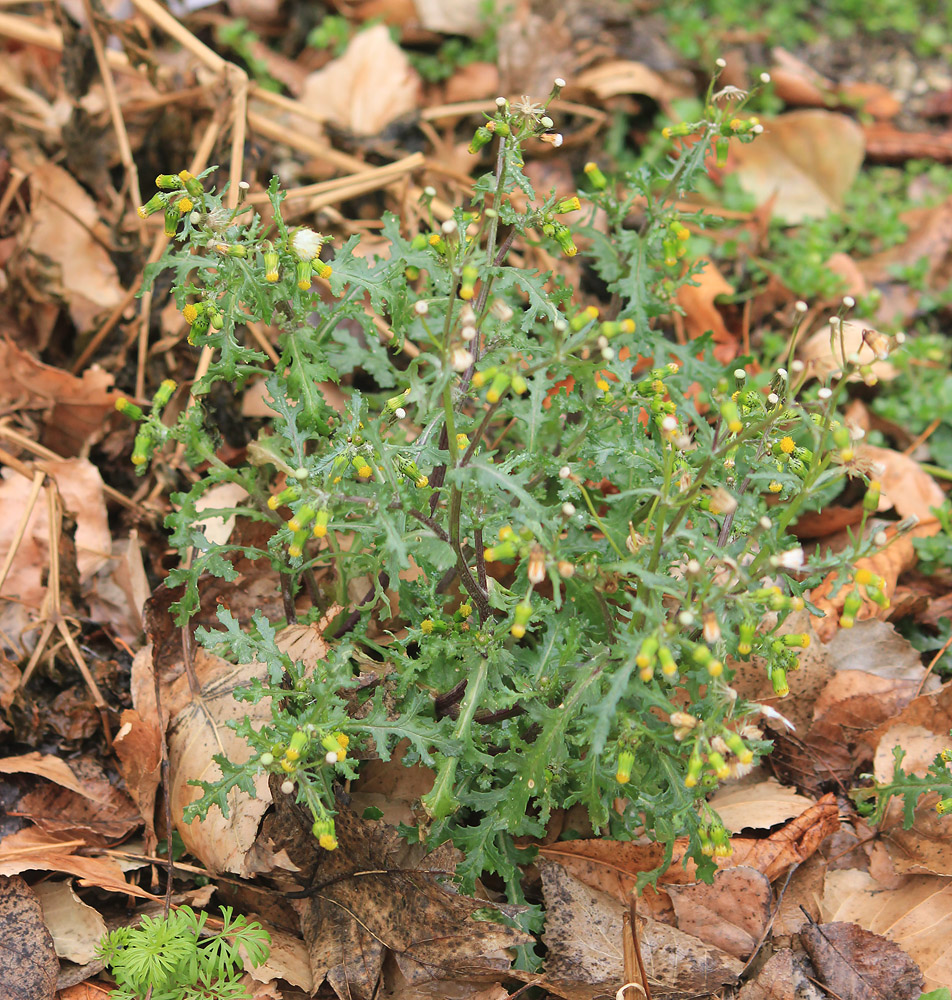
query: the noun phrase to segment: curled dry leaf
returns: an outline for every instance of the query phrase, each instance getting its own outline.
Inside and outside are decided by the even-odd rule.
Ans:
[[[386,26],[380,24],[355,34],[344,54],[307,78],[301,99],[321,118],[356,135],[377,135],[398,117],[417,110],[420,79],[401,48],[393,41]]]
[[[714,809],[727,829],[736,834],[745,829],[766,829],[800,815],[814,804],[812,800],[771,778],[767,780],[737,787],[725,786],[718,790],[709,801],[709,805]]]
[[[810,924],[801,931],[800,937],[822,982],[832,994],[845,1000],[914,1000],[919,997],[924,980],[918,965],[895,943],[854,923],[833,922],[824,924]]]
[[[105,922],[99,912],[82,901],[75,893],[69,881],[50,881],[39,883],[34,890],[42,907],[43,920],[52,937],[57,956],[83,966],[95,959],[97,947],[107,930]]]
[[[798,348],[798,355],[807,367],[808,373],[822,380],[843,369],[844,359],[855,355],[859,363],[871,365],[873,374],[881,381],[890,381],[899,374],[898,369],[887,360],[879,359],[869,344],[870,335],[875,334],[880,337],[872,322],[856,319],[842,322],[842,335],[837,321],[835,333],[828,323],[816,331]],[[861,377],[857,372],[849,376],[850,381],[860,381]]]
[[[548,952],[545,967],[547,977],[576,988],[589,987],[589,996],[602,992],[614,994],[625,981],[623,950],[624,916],[628,910],[627,904],[576,879],[559,864],[547,861],[541,867],[547,918],[544,939]],[[707,994],[736,981],[743,966],[737,959],[691,935],[652,919],[638,920],[638,937],[642,956],[653,994],[659,997],[676,998]]]
[[[865,142],[862,129],[848,116],[821,110],[803,110],[780,115],[765,124],[765,132],[750,144],[733,143],[728,169],[737,174],[742,187],[762,202],[774,197],[774,216],[790,225],[842,209],[844,196],[853,183],[864,158]]]
[[[884,592],[889,599],[894,593],[900,574],[916,565],[917,557],[912,541],[913,537],[931,537],[939,532],[940,526],[930,509],[943,503],[945,495],[933,478],[911,457],[891,449],[862,445],[857,450],[857,461],[870,468],[881,482],[880,510],[894,509],[902,518],[917,517],[920,523],[899,537],[892,526],[885,530],[891,540],[886,548],[854,563],[856,570],[867,569],[885,580]],[[825,616],[814,621],[818,636],[825,642],[829,640],[837,629],[837,621],[850,587],[841,587],[835,597],[830,596],[836,581],[836,573],[831,573],[811,593],[811,599]],[[870,600],[861,592],[863,603],[856,617],[862,619],[888,616],[889,610]]]

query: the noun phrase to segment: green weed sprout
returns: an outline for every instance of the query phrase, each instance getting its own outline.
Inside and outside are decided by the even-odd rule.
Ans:
[[[189,906],[184,906],[163,917],[144,916],[138,927],[121,927],[107,933],[97,951],[116,980],[117,987],[110,995],[117,1000],[177,1000],[241,1000],[249,995],[239,981],[243,968],[242,950],[252,965],[262,965],[269,956],[270,937],[260,925],[241,916],[233,917],[231,907],[222,907],[222,929],[214,934],[206,930],[207,913],[196,913]]]

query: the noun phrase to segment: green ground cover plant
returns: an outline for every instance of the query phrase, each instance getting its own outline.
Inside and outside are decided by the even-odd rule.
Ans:
[[[681,346],[664,335],[677,289],[694,276],[685,221],[671,205],[700,180],[709,156],[723,163],[729,143],[755,141],[760,127],[737,90],[711,88],[698,118],[664,128],[666,159],[612,177],[590,162],[573,191],[536,194],[523,168],[526,153],[562,142],[547,107],[563,86],[558,80],[546,102],[497,100],[497,111],[476,129],[469,149],[491,165],[453,216],[412,233],[392,214],[382,220],[389,253],[368,260],[356,252],[357,237],[335,247],[312,229],[285,225],[279,181],[270,185],[270,219],[243,205],[231,211],[201,175],[163,174],[142,215],[163,212],[173,244],[144,280],[168,271],[194,347],[213,350],[212,366],[191,388],[196,404],[164,417],[176,386],[164,382],[149,413],[123,400],[119,408],[140,423],[131,459],[142,472],[172,442],[181,444],[196,476],[166,521],[182,562],[167,581],[182,592],[173,609],[179,625],[196,613],[203,574],[235,579],[234,556],[267,561],[281,578],[287,619],[240,621],[222,609],[219,628],[198,630],[200,643],[235,662],[261,661],[269,675],[236,694],[249,702],[271,697],[273,718],[257,730],[245,718],[234,725],[253,751],[243,765],[217,756],[221,774],[186,811],[199,819],[265,770],[308,814],[321,847],[335,850],[334,785],[359,775],[361,760],[408,746],[403,763],[422,762],[436,770],[433,788],[422,798],[427,820],[403,832],[433,846],[451,839],[466,855],[457,873],[467,890],[484,871],[496,872],[521,903],[516,836],[542,836],[552,810],[582,803],[594,828],[622,840],[646,834],[667,846],[685,834],[702,878],[713,876],[713,857],[729,853],[729,835],[705,800],[719,782],[743,773],[771,748],[757,723],[777,710],[745,700],[730,685],[734,664],[754,658],[781,697],[810,635],[784,627],[810,588],[835,569],[848,593],[840,625],[850,627],[863,597],[886,604],[882,579],[849,566],[876,546],[860,532],[849,551],[806,559],[790,529],[799,513],[851,477],[867,485],[866,515],[876,510],[879,488],[854,461],[854,440],[837,412],[857,363],[847,356],[828,385],[809,379],[790,346],[784,365],[762,371],[751,357],[718,362],[709,336]],[[262,378],[274,416],[237,467],[219,458],[217,430],[200,401],[219,383],[238,386]],[[348,611],[325,661],[312,672],[280,650],[276,633],[298,615],[315,622],[361,578],[373,581],[365,600]],[[552,272],[529,268],[515,250],[536,245],[586,262],[610,301],[602,313]],[[267,545],[209,542],[200,521],[216,515],[261,522],[271,530]],[[279,364],[243,342],[242,325],[254,319],[278,327]],[[199,500],[221,482],[241,485],[248,499],[235,507],[198,509]],[[339,381],[347,407],[336,413],[317,386]],[[377,663],[379,683],[358,689],[357,676],[368,657]],[[883,357],[892,345],[875,334],[875,352]]]
[[[109,994],[117,1000],[215,1000],[240,1000],[250,995],[239,981],[244,967],[241,949],[253,966],[267,962],[271,938],[257,922],[250,922],[243,916],[233,917],[231,907],[222,908],[222,930],[213,933],[207,927],[207,912],[196,913],[186,905],[161,917],[144,916],[137,927],[118,927],[104,937],[98,952],[117,981],[117,988]]]

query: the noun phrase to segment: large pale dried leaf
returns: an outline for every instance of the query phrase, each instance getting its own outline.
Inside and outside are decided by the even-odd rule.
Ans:
[[[863,671],[880,677],[920,682],[925,672],[920,654],[905,637],[898,634],[892,624],[878,621],[864,621],[856,624],[853,628],[840,630],[827,647],[829,662],[835,671]]]
[[[55,994],[59,967],[51,936],[43,922],[40,904],[32,890],[22,878],[1,876],[0,881],[0,995],[6,1000],[51,1000]]]
[[[802,959],[797,957],[790,949],[784,948],[775,952],[759,971],[755,979],[745,984],[738,995],[738,1000],[824,1000],[824,994],[810,981]]]
[[[920,994],[924,980],[918,966],[897,944],[854,923],[834,922],[823,924],[810,924],[801,931],[800,937],[823,984],[834,995],[844,1000],[915,1000]]]
[[[84,370],[82,377],[75,376],[66,371],[38,362],[32,355],[6,340],[0,340],[0,408],[13,410],[20,409],[43,410],[46,414],[46,428],[43,443],[59,454],[69,456],[77,455],[89,439],[101,437],[106,426],[106,419],[114,410],[115,401],[120,394],[112,389],[113,376],[95,365]]]
[[[952,819],[935,813],[938,794],[931,793],[921,798],[915,810],[913,825],[907,830],[902,828],[903,809],[901,799],[891,801],[881,824],[882,836],[897,871],[952,876]],[[937,734],[922,726],[899,723],[887,727],[874,756],[873,772],[878,783],[892,780],[894,760],[893,749],[900,746],[906,753],[902,763],[903,771],[924,777],[937,755],[950,747],[949,734]]]
[[[756,783],[737,787],[726,786],[721,789],[709,800],[709,804],[717,813],[728,830],[736,834],[745,829],[766,829],[800,815],[814,804],[810,799],[797,793],[795,789],[782,785],[773,778]]]
[[[269,958],[259,966],[246,965],[247,974],[256,982],[267,983],[274,979],[282,979],[311,995],[314,992],[306,945],[300,938],[263,923],[271,938]]]
[[[80,779],[63,759],[51,754],[41,754],[35,750],[25,754],[0,759],[0,773],[15,774],[29,773],[49,780],[82,796],[101,802],[107,801],[108,794],[102,786],[89,786]]]
[[[765,124],[765,132],[750,144],[733,143],[731,164],[743,188],[763,202],[774,197],[773,214],[782,221],[793,224],[812,218],[820,218],[842,209],[844,196],[853,183],[864,157],[865,147],[862,129],[848,116],[820,110],[804,110],[780,115]]]
[[[220,483],[203,494],[195,504],[196,510],[226,509],[239,506],[248,495],[247,491],[237,483]],[[231,535],[237,515],[230,514],[205,517],[195,522],[195,526],[203,531],[210,545],[219,546],[227,543]]]
[[[438,857],[412,868],[398,859],[406,847],[394,828],[380,822],[360,820],[350,809],[340,808],[336,820],[339,849],[322,855],[317,875],[319,889],[298,904],[315,988],[326,981],[343,1000],[362,1000],[375,995],[385,957],[391,952],[405,980],[414,986],[450,977],[461,978],[508,969],[511,961],[504,949],[530,943],[531,937],[497,922],[473,920],[473,914],[487,903],[456,894],[438,880],[450,873]]]
[[[909,232],[904,242],[865,259],[859,266],[867,282],[882,283],[895,279],[895,271],[897,267],[914,265],[924,258],[928,260],[927,287],[932,287],[943,270],[945,261],[952,245],[952,196],[937,206],[915,209],[903,215],[902,219],[909,227]]]
[[[43,920],[52,937],[56,955],[80,965],[91,962],[96,956],[96,949],[107,929],[105,922],[99,912],[79,899],[69,881],[50,881],[39,883],[34,890],[42,908]]]
[[[901,887],[888,891],[867,873],[853,869],[827,872],[821,909],[824,920],[853,922],[896,943],[917,963],[925,978],[924,989],[929,990],[952,983],[952,950],[948,947],[952,936],[952,880],[933,876],[910,876]]]
[[[648,96],[662,103],[685,94],[685,88],[672,83],[664,76],[639,61],[617,59],[600,62],[594,67],[584,71],[573,78],[573,85],[590,90],[602,101],[623,94],[636,94]]]
[[[30,228],[26,247],[34,262],[35,280],[45,280],[50,284],[40,290],[64,301],[78,330],[83,333],[91,328],[96,317],[116,305],[123,295],[116,268],[107,250],[93,234],[99,225],[99,210],[95,202],[64,168],[43,160],[28,167],[31,195]]]
[[[879,359],[864,337],[864,331],[869,330],[876,332],[873,323],[855,319],[842,322],[842,335],[837,322],[835,336],[829,324],[822,326],[798,347],[798,356],[805,364],[809,373],[822,380],[827,379],[832,373],[842,371],[844,359],[855,355],[859,363],[870,366],[874,375],[881,381],[892,381],[899,373],[898,369],[887,360]],[[861,376],[857,371],[848,376],[850,381],[861,381]]]
[[[356,135],[374,135],[379,133],[393,120],[417,109],[420,79],[402,50],[392,39],[386,25],[380,24],[360,32],[351,40],[344,55],[308,77],[304,85],[302,99],[321,119],[346,129]]]
[[[717,872],[712,884],[700,882],[689,886],[668,886],[668,892],[672,899],[677,919],[677,928],[694,936],[739,959],[748,959],[766,930],[770,915],[772,896],[769,880],[761,873],[744,865]]]
[[[200,695],[190,700],[172,721],[169,737],[170,791],[172,814],[187,849],[214,872],[232,872],[243,875],[253,874],[246,866],[247,856],[254,842],[261,818],[272,800],[265,773],[254,778],[255,798],[236,788],[228,796],[229,814],[226,818],[217,808],[211,808],[204,819],[185,824],[182,818],[184,807],[202,794],[200,788],[187,784],[192,780],[215,781],[222,775],[212,755],[220,754],[239,764],[251,756],[249,745],[225,724],[229,719],[250,718],[253,724],[271,720],[270,698],[263,698],[255,705],[234,700],[233,692],[254,678],[267,679],[266,667],[259,663],[235,665],[209,655]]]
[[[573,877],[560,864],[549,862],[542,865],[543,890],[546,904],[546,926],[544,940],[548,950],[545,968],[549,978],[592,988],[592,994],[603,991],[613,994],[625,983],[623,952],[623,917],[628,907],[612,896],[589,887]],[[638,922],[639,942],[652,993],[660,997],[672,998],[706,994],[736,981],[743,966],[738,960],[690,935],[651,919]]]
[[[421,27],[429,31],[458,35],[477,36],[485,32],[487,20],[487,4],[478,0],[413,0]],[[496,3],[490,3],[488,14],[492,18]]]

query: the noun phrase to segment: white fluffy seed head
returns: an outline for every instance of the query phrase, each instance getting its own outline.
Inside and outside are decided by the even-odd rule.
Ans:
[[[743,369],[739,368],[735,369],[733,373],[735,378],[739,380],[744,380],[747,376],[747,372]]]
[[[281,790],[283,794],[288,795],[292,794],[295,787],[294,782],[289,780],[285,780],[281,786]]]
[[[566,81],[560,77],[556,77],[554,81],[554,86],[560,88],[564,88],[566,85]]]
[[[508,100],[504,97],[500,96],[495,99],[496,106],[501,108],[506,106]]]
[[[428,314],[429,309],[427,301],[419,300],[414,305],[414,310],[416,314],[422,316]]]
[[[803,372],[805,368],[805,363],[801,360],[797,359],[792,361],[790,367],[793,372],[798,374]]]
[[[461,331],[461,337],[466,342],[470,342],[474,340],[476,336],[476,328],[473,326],[464,326]]]
[[[561,467],[558,474],[560,479],[567,479],[571,474],[571,470],[568,465]]]
[[[717,68],[722,69],[726,68],[727,64],[726,59],[720,57],[715,60],[715,64]]]
[[[766,84],[770,83],[771,79],[770,74],[766,72],[760,74],[759,80],[762,84]]]
[[[562,512],[566,517],[570,517],[575,515],[576,509],[574,505],[569,502],[565,502],[562,506]]]
[[[851,309],[855,306],[856,302],[854,297],[849,295],[845,295],[842,300],[843,306],[849,309]]]
[[[333,751],[328,751],[325,756],[325,762],[329,765],[335,765],[338,761],[338,754]]]
[[[403,407],[398,407],[394,412],[395,416],[399,419],[403,419],[407,416],[406,411]]]
[[[885,531],[877,531],[873,536],[873,543],[878,547],[882,547],[886,545],[888,541],[888,536]]]
[[[759,524],[761,528],[765,530],[769,530],[772,526],[772,522],[770,518],[766,516],[762,516],[759,520]]]
[[[802,314],[808,312],[808,304],[802,300],[798,300],[795,304],[794,309],[795,307],[796,311]]]
[[[776,393],[770,392],[767,397],[768,402],[772,405],[776,405],[779,401],[779,397]]]
[[[670,433],[676,431],[678,424],[677,420],[673,415],[668,415],[663,418],[661,426],[663,430]]]
[[[458,229],[455,219],[448,219],[441,224],[441,231],[447,235],[454,233]]]
[[[818,392],[818,397],[823,400],[829,399],[832,395],[832,390],[827,387],[821,387]]]

